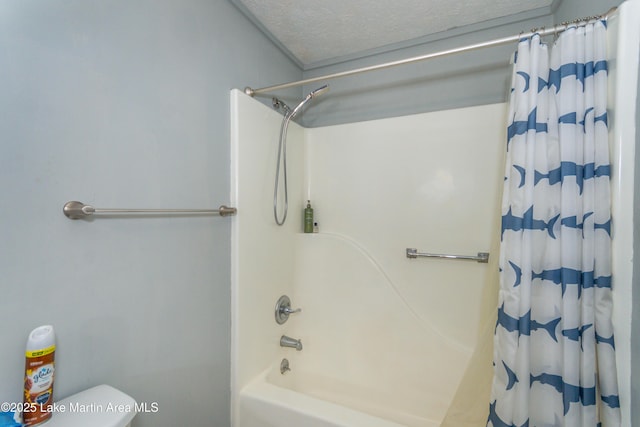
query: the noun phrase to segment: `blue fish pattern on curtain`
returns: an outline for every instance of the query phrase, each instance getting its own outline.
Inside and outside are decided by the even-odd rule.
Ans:
[[[515,57],[507,133],[506,171],[503,191],[498,316],[494,341],[494,379],[487,427],[620,427],[620,415],[612,320],[610,177],[607,99],[606,23],[599,22],[571,28],[562,33],[550,48],[536,35],[520,40]]]

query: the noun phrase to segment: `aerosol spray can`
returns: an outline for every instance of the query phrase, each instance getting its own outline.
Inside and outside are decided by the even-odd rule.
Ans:
[[[53,326],[45,325],[35,329],[29,334],[26,347],[25,377],[24,384],[24,403],[23,422],[25,426],[34,426],[42,423],[50,419],[52,415],[54,376],[55,336]]]

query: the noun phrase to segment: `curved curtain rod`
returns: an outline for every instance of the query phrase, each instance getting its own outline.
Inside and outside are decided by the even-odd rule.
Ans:
[[[379,70],[422,61],[448,55],[460,53],[482,48],[495,46],[515,42],[522,38],[524,31],[519,34],[497,39],[442,51],[409,58],[361,68],[291,82],[255,89],[247,86],[244,90],[245,94],[252,96],[272,92],[276,90],[299,86],[311,83],[344,77],[371,71]],[[571,21],[567,21],[548,29],[543,28],[533,28],[530,32],[545,36],[559,33],[578,23],[587,23],[594,20],[603,19],[608,19],[618,8],[613,6],[607,13],[600,15],[581,18]]]

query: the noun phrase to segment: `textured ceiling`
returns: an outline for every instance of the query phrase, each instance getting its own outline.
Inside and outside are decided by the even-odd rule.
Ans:
[[[230,0],[266,31],[296,58],[300,64],[305,65],[316,63],[425,36],[457,27],[464,26],[540,8],[548,8],[553,0]]]

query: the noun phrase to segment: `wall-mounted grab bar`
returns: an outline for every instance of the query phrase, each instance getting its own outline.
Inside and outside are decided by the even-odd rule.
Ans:
[[[77,201],[70,201],[65,204],[63,208],[63,212],[69,219],[82,219],[95,214],[175,214],[179,215],[188,214],[217,214],[221,216],[229,216],[237,214],[237,209],[233,207],[221,206],[217,209],[113,209],[95,208]]]
[[[490,254],[485,252],[478,252],[476,256],[459,255],[441,254],[436,254],[419,252],[414,248],[406,248],[406,257],[411,259],[420,257],[441,258],[447,259],[466,260],[475,261],[479,263],[488,263],[489,257]]]

